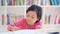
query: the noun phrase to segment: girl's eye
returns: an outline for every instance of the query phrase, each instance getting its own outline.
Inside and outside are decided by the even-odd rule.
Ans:
[[[31,18],[36,18],[34,16]]]

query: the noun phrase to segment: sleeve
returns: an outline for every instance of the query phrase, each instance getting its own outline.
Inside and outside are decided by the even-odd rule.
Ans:
[[[9,31],[11,31],[11,30],[14,26],[18,27],[19,30],[21,25],[22,26],[23,19],[22,21],[22,19],[20,20],[15,23],[17,25],[11,24],[7,27],[8,32]]]
[[[42,27],[42,22],[41,21],[36,24],[36,29],[41,29]]]

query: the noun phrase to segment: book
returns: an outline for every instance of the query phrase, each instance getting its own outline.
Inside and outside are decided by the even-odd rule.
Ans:
[[[12,0],[7,0],[7,5],[12,5]]]
[[[1,14],[2,12],[0,9],[0,25],[2,25],[2,19],[1,15],[3,14]]]
[[[48,5],[48,1],[50,0],[46,0],[45,3],[45,5]]]
[[[58,0],[59,4],[60,6],[60,0]]]
[[[45,24],[48,25],[49,24],[48,17],[50,15],[45,15]]]
[[[24,5],[24,0],[19,0],[21,1],[21,5]]]
[[[10,23],[10,17],[8,13],[7,15],[7,25],[11,24]]]
[[[18,5],[18,0],[14,0],[16,1],[15,5]]]
[[[52,0],[50,0],[50,5],[54,5],[54,1]]]
[[[18,17],[14,16],[14,22],[16,22],[17,18]]]
[[[25,5],[29,5],[29,0],[25,0],[24,3]]]
[[[4,14],[0,15],[2,16],[2,25],[4,25]]]
[[[16,5],[21,5],[21,0],[16,0]]]
[[[37,0],[33,0],[33,4],[37,5],[38,1]]]
[[[3,0],[3,7],[5,4],[5,0]]]
[[[1,5],[1,0],[0,1],[0,7]]]
[[[58,0],[52,0],[54,1],[54,5],[59,5],[59,4]]]
[[[40,6],[41,5],[43,5],[43,0],[38,0],[37,4]]]
[[[33,4],[33,0],[29,0],[29,5],[32,5]]]
[[[60,15],[58,18],[58,24],[60,24]]]
[[[1,0],[1,4],[3,7],[3,0]]]
[[[53,23],[54,21],[54,15],[52,14],[50,14],[50,24],[55,24]]]
[[[15,0],[12,0],[12,6],[16,5],[15,4]]]
[[[57,19],[57,15],[54,15],[54,24],[56,24]]]

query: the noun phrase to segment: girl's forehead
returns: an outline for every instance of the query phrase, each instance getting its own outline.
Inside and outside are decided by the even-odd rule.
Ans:
[[[29,15],[36,15],[38,14],[34,11],[30,11],[26,14]]]
[[[30,13],[33,14],[31,13],[36,14],[36,11],[29,11],[26,13]]]

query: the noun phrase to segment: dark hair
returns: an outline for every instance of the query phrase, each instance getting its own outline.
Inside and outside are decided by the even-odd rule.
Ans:
[[[29,7],[26,12],[27,13],[30,11],[35,11],[37,13],[37,17],[39,20],[37,20],[37,22],[40,21],[41,17],[42,17],[42,8],[41,7],[36,5],[33,5]]]

